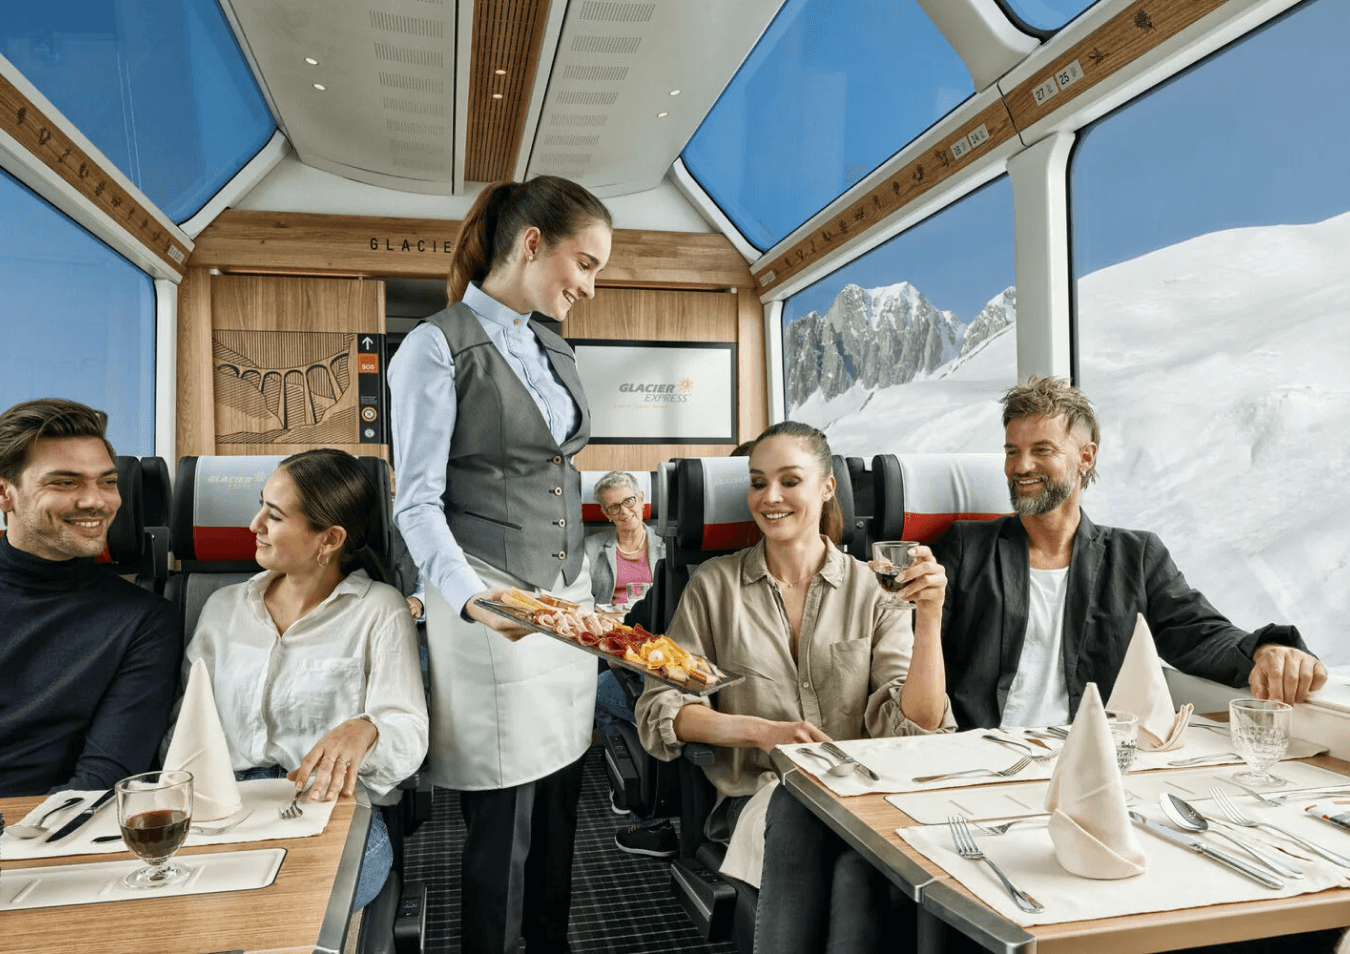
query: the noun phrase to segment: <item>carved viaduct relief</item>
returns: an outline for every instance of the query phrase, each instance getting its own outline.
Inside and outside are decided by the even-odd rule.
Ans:
[[[353,442],[357,439],[356,334],[339,333],[214,330],[212,334],[217,442],[224,444],[297,444],[318,445]]]

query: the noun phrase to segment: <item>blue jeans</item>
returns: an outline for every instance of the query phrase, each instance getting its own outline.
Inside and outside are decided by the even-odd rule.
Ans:
[[[782,785],[772,794],[766,817],[766,842],[755,929],[755,951],[770,954],[812,954],[861,954],[881,951],[886,938],[885,921],[890,901],[886,880],[876,869],[835,834]]]
[[[378,896],[392,869],[393,851],[381,809],[377,806],[372,806],[372,816],[360,873],[355,893],[353,910],[361,910]],[[276,765],[246,769],[235,773],[237,781],[271,778],[284,778],[288,770]]]
[[[612,727],[620,721],[635,725],[635,714],[628,701],[627,697],[612,670],[607,670],[599,675],[597,682],[597,693],[594,722],[596,727],[602,736],[611,734]]]

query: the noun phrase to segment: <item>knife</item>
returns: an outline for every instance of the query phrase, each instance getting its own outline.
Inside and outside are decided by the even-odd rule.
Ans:
[[[874,781],[879,781],[879,777],[875,772],[831,742],[822,742],[821,748],[832,755],[844,762],[854,764],[858,770]]]
[[[78,814],[59,829],[44,840],[49,843],[56,841],[69,835],[88,821],[110,801],[115,794],[115,789],[109,789],[102,794],[85,809]]]
[[[1273,889],[1278,889],[1284,886],[1284,881],[1262,871],[1234,856],[1205,844],[1186,834],[1143,816],[1139,813],[1131,811],[1128,816],[1137,824],[1160,836],[1197,853],[1205,855],[1256,882]]]

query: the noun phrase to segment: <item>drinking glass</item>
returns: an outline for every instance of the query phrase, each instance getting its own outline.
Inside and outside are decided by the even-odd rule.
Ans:
[[[193,775],[185,771],[156,771],[135,775],[117,782],[115,787],[118,818],[124,843],[147,865],[126,876],[125,885],[135,888],[158,888],[179,883],[187,877],[187,869],[169,862],[186,837],[191,820],[193,804]]]
[[[1135,714],[1121,711],[1106,711],[1106,716],[1116,751],[1117,764],[1123,779],[1130,771],[1136,756],[1137,746],[1138,719]],[[1132,803],[1135,798],[1126,790],[1126,804]]]
[[[1276,787],[1287,784],[1287,780],[1269,773],[1269,769],[1283,757],[1289,744],[1292,713],[1292,705],[1280,702],[1244,698],[1232,700],[1229,705],[1231,738],[1235,749],[1247,764],[1249,770],[1234,774],[1235,781],[1254,786]]]
[[[899,609],[913,609],[916,605],[911,601],[902,599],[894,594],[906,585],[898,580],[899,573],[912,563],[912,549],[920,545],[915,541],[880,541],[873,544],[874,561],[880,568],[875,571],[879,583],[889,595],[883,601],[889,605]]]

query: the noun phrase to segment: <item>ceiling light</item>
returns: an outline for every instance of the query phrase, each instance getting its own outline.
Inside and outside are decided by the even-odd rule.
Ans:
[[[673,97],[680,95],[681,91],[680,89],[675,89],[670,91],[669,95]]]
[[[310,57],[305,57],[304,60],[308,65],[315,66],[319,65],[319,61],[314,58]]]
[[[497,69],[493,71],[496,75],[500,75],[502,76],[506,75],[507,70],[501,69]]]
[[[316,90],[323,91],[327,88],[323,84],[316,83],[312,85]]]
[[[493,99],[502,99],[504,94],[499,93],[493,93],[491,95]]]
[[[669,111],[662,111],[657,114],[657,118],[665,118],[669,115]]]

